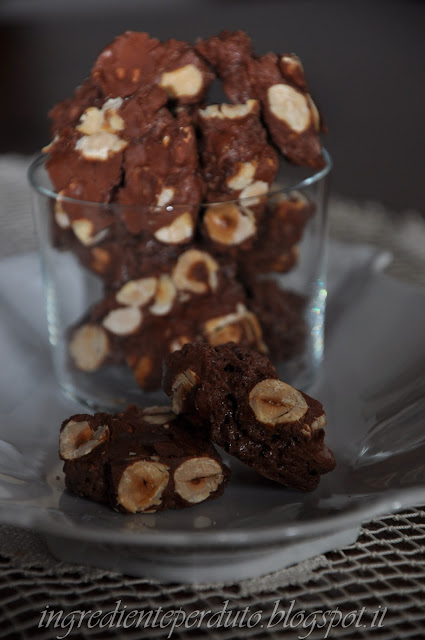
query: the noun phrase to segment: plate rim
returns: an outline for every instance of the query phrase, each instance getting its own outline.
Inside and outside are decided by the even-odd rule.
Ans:
[[[392,514],[425,501],[425,484],[390,491],[365,504],[354,505],[348,512],[346,510],[315,520],[305,520],[298,524],[284,525],[270,525],[246,531],[233,530],[216,532],[213,528],[208,531],[190,531],[186,532],[146,530],[136,532],[105,530],[100,527],[74,526],[70,527],[69,523],[54,522],[49,518],[37,517],[39,509],[34,508],[34,517],[22,520],[8,516],[23,511],[22,507],[10,510],[10,505],[0,504],[0,519],[2,523],[31,529],[40,534],[54,535],[62,538],[86,541],[100,541],[104,543],[154,548],[172,547],[182,549],[190,547],[197,550],[205,549],[230,548],[241,545],[245,548],[261,546],[267,543],[280,546],[298,537],[302,540],[327,534],[333,531],[341,531],[353,528],[382,514]],[[144,517],[142,513],[131,517]]]

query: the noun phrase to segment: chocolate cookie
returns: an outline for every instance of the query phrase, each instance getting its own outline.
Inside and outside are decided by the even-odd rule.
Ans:
[[[184,104],[201,102],[208,88],[215,76],[209,67],[188,43],[172,39],[162,43],[143,32],[127,31],[119,36],[101,52],[94,65],[92,72],[92,78],[102,89],[105,95],[116,97],[127,97],[137,92],[141,87],[151,84],[157,84],[165,90],[170,98]]]
[[[228,200],[249,198],[268,190],[273,182],[277,171],[278,162],[276,153],[268,143],[266,133],[259,119],[260,108],[258,102],[253,99],[241,104],[222,104],[210,105],[198,111],[198,121],[200,132],[200,144],[203,174],[207,187],[207,201],[213,202],[225,195]]]
[[[62,129],[50,145],[43,150],[49,155],[45,164],[54,187],[59,195],[57,203],[60,227],[70,226],[81,243],[87,246],[95,244],[105,237],[105,231],[111,227],[117,219],[115,211],[107,205],[113,200],[115,192],[122,180],[123,151],[129,143],[121,135],[124,124],[117,112],[121,104],[121,100],[107,100],[100,108],[90,107],[84,111],[76,127]]]
[[[207,91],[215,77],[215,73],[212,70],[198,54],[192,46],[186,42],[171,39],[162,44],[164,54],[163,62],[158,80],[159,85],[166,90],[170,98],[175,101],[180,105],[200,104],[204,99]]]
[[[229,411],[230,396],[223,401],[230,376],[240,377],[238,384],[243,383],[245,379],[244,371],[246,367],[260,379],[267,378],[279,378],[275,368],[267,357],[252,350],[239,347],[231,342],[220,346],[213,346],[205,344],[193,344],[184,346],[181,350],[170,355],[164,362],[163,389],[172,398],[175,413],[184,414],[191,424],[208,436],[214,423],[227,422],[230,418],[226,418]],[[211,420],[207,413],[212,408]]]
[[[65,483],[67,488],[78,495],[85,497],[89,497],[97,502],[108,503],[108,488],[106,476],[106,462],[108,458],[107,452],[109,447],[110,431],[108,424],[109,416],[105,413],[98,413],[93,416],[88,414],[77,414],[62,423],[59,438],[59,456],[64,461]]]
[[[321,474],[331,471],[335,465],[333,454],[324,443],[326,417],[321,403],[279,380],[275,369],[265,357],[246,349],[231,344],[215,347],[204,345],[192,344],[169,356],[164,365],[164,389],[172,399],[174,411],[182,415],[193,425],[194,429],[207,435],[213,441],[266,477],[291,487],[306,491],[312,490],[317,487]]]
[[[194,130],[186,113],[181,113],[176,118],[163,105],[166,98],[165,92],[157,87],[144,90],[124,101],[120,98],[107,100],[100,108],[90,107],[84,111],[76,128],[65,130],[44,150],[50,154],[46,165],[53,183],[60,196],[57,206],[61,209],[60,225],[69,224],[85,246],[96,244],[105,236],[98,236],[99,232],[122,220],[125,229],[132,234],[146,232],[164,244],[186,243],[192,238],[203,191],[203,183],[198,170],[198,157]],[[106,207],[111,201],[120,203],[120,208]],[[84,201],[80,203],[66,200],[68,198]],[[87,202],[103,203],[97,206]]]
[[[203,341],[216,345],[231,340],[239,344],[252,347],[261,351],[268,351],[263,339],[261,327],[255,314],[247,308],[245,290],[235,281],[232,264],[220,264],[206,252],[193,248],[183,251],[168,273],[148,269],[144,277],[130,280],[117,289],[108,293],[70,332],[69,351],[71,361],[76,368],[86,372],[93,372],[106,365],[126,363],[132,370],[140,387],[147,390],[159,388],[161,380],[163,358],[188,342]]]
[[[123,120],[122,136],[132,144],[143,138],[154,129],[158,127],[159,122],[162,120],[165,126],[172,120],[170,112],[165,108],[168,98],[168,96],[165,90],[156,85],[149,84],[142,87],[133,95],[120,101],[120,106],[116,114]],[[163,117],[158,117],[158,114]]]
[[[179,330],[178,323],[171,323],[170,314],[176,302],[176,290],[170,277],[164,273],[131,280],[116,291],[108,293],[69,333],[69,353],[72,364],[80,370],[91,373],[106,365],[115,364],[128,364],[133,370],[140,385],[147,389],[154,389],[160,386],[162,357],[168,353],[167,347],[173,336],[172,330]],[[143,371],[141,359],[144,363]]]
[[[212,204],[205,209],[202,225],[204,236],[217,250],[249,249],[257,233],[257,226],[266,202],[265,195],[269,190],[274,180],[278,164],[277,157],[271,146],[267,143],[266,134],[259,119],[259,103],[250,99],[246,104],[232,105],[225,104],[209,106],[198,112],[202,169],[203,177],[206,184],[206,201],[219,204]]]
[[[126,229],[133,235],[148,230],[156,240],[165,244],[175,244],[186,243],[191,240],[196,226],[198,212],[203,196],[203,182],[200,176],[195,132],[186,113],[179,113],[176,118],[165,108],[161,108],[151,120],[150,130],[145,135],[131,143],[125,154],[124,165],[125,181],[117,192],[116,201],[124,207],[120,209]]]
[[[282,74],[282,67],[276,54],[270,53],[256,59],[252,59],[248,66],[252,82],[255,87],[255,94],[261,101],[264,119],[273,141],[279,149],[291,162],[304,166],[308,166],[316,170],[321,169],[325,164],[319,137],[319,132],[321,127],[319,113],[310,95],[300,88],[300,83],[294,83],[290,74],[286,77]]]
[[[184,508],[220,496],[231,474],[212,445],[204,439],[188,432],[184,419],[176,416],[169,407],[153,407],[141,409],[133,405],[121,413],[113,415],[101,413],[93,415],[81,414],[72,416],[63,422],[60,432],[59,445],[60,456],[64,463],[65,480],[67,488],[78,495],[108,504],[116,510],[127,513],[152,512],[169,508]]]
[[[159,40],[151,37],[146,33],[142,32],[126,31],[118,36],[108,45],[103,49],[96,60],[91,73],[94,82],[101,87],[104,95],[124,98],[135,93],[143,86],[153,83],[157,75],[163,55],[163,51]]]
[[[204,41],[200,40],[196,45],[197,50],[216,70],[223,83],[223,89],[231,101],[236,103],[255,98],[260,100],[264,119],[272,139],[281,152],[293,163],[318,169],[322,168],[325,163],[318,134],[321,129],[325,130],[321,117],[308,91],[303,68],[299,59],[292,54],[277,55],[270,53],[257,59],[254,55],[251,42],[244,32],[223,31],[219,36],[215,36]]]
[[[248,65],[254,54],[252,43],[248,35],[242,31],[235,31],[223,30],[220,34],[204,40],[200,39],[196,41],[195,48],[200,55],[206,59],[215,70],[222,82],[224,92],[233,103],[242,103],[255,97],[255,90],[251,83],[252,78],[249,72]]]

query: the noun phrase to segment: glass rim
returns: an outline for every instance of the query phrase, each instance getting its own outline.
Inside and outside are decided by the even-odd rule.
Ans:
[[[232,203],[242,205],[245,203],[249,203],[258,198],[267,198],[281,194],[286,194],[295,191],[300,191],[319,182],[324,178],[328,176],[333,167],[333,161],[328,151],[323,146],[322,150],[325,161],[325,166],[321,169],[290,186],[281,187],[277,185],[266,192],[261,194],[230,200],[210,202],[197,202],[181,204],[171,204],[161,207],[157,205],[125,204],[117,202],[102,202],[88,201],[67,196],[63,196],[56,192],[40,184],[35,177],[35,172],[40,166],[45,164],[48,156],[42,153],[38,154],[32,161],[27,170],[27,176],[30,187],[40,194],[53,200],[59,199],[62,202],[80,206],[91,206],[110,210],[115,208],[122,209],[139,207],[149,209],[171,210],[186,207],[208,207]]]

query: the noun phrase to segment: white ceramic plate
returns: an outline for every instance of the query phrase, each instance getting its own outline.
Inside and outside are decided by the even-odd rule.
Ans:
[[[37,255],[14,257],[0,263],[0,292],[1,302],[0,341],[3,353],[0,380],[0,521],[41,531],[52,551],[62,559],[111,568],[122,572],[181,582],[227,582],[276,570],[311,556],[354,541],[362,521],[378,514],[425,502],[425,291],[387,278],[379,269],[390,257],[365,247],[332,246],[330,260],[328,332],[324,373],[312,392],[323,401],[328,417],[327,440],[336,455],[338,469],[322,478],[319,488],[309,495],[286,489],[264,479],[236,461],[227,459],[234,476],[222,498],[185,510],[128,517],[64,492],[63,476],[57,454],[58,427],[64,418],[80,409],[57,390],[50,365],[44,319],[42,288]]]

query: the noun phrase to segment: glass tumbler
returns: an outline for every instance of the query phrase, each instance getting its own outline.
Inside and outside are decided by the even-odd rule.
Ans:
[[[303,390],[308,390],[315,379],[322,361],[326,295],[326,264],[328,180],[332,165],[330,155],[324,150],[325,167],[316,173],[291,166],[282,159],[276,180],[270,191],[253,194],[241,200],[190,206],[166,204],[148,207],[88,202],[64,197],[54,191],[45,167],[46,158],[42,155],[32,163],[29,173],[45,288],[48,331],[57,381],[66,394],[93,409],[119,409],[130,403],[157,404],[167,399],[161,389],[161,372],[163,357],[188,342],[201,341],[215,345],[232,341],[267,354],[275,365],[281,379]]]

